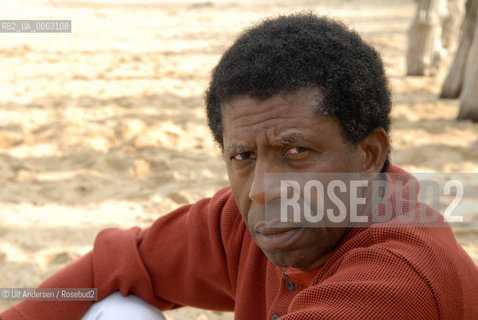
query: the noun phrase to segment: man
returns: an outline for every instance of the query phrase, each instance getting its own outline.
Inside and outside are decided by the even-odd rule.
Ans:
[[[247,31],[227,50],[214,70],[206,97],[209,125],[224,155],[231,186],[218,191],[213,198],[182,207],[159,219],[148,229],[108,229],[99,233],[92,252],[64,268],[41,285],[46,288],[98,288],[98,300],[114,301],[104,308],[101,301],[89,309],[87,316],[95,319],[108,309],[123,306],[117,290],[124,296],[133,295],[162,310],[187,305],[206,309],[235,311],[235,319],[277,319],[288,320],[311,319],[472,319],[478,318],[478,272],[476,266],[457,243],[449,226],[442,221],[435,222],[434,227],[397,227],[397,208],[410,215],[424,207],[416,204],[416,194],[412,192],[415,180],[403,170],[389,164],[390,95],[381,60],[375,50],[340,23],[310,14],[296,14],[267,20]],[[380,213],[394,210],[392,220],[368,225],[342,225],[319,227],[277,220],[282,189],[270,183],[267,173],[300,175],[345,173],[371,175],[380,173],[387,174],[387,191],[394,206],[361,207],[361,212],[372,209]],[[90,302],[48,302],[22,302],[1,314],[2,319],[80,319],[90,306]],[[406,196],[398,194],[398,179]]]

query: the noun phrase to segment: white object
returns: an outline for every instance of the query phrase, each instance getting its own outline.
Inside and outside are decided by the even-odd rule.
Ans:
[[[150,320],[166,320],[159,309],[149,304],[137,296],[131,295],[124,297],[118,292],[110,295],[101,301],[93,304],[84,315],[81,320],[129,320],[133,319]]]

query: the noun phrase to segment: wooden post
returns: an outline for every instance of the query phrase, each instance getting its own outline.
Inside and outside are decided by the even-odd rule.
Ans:
[[[459,36],[460,30],[460,26],[463,21],[465,10],[465,4],[464,0],[447,0],[447,14],[443,22],[442,31],[442,44],[445,49],[454,49],[456,45],[455,39]]]
[[[440,98],[459,98],[462,89],[468,57],[475,31],[475,26],[477,18],[478,0],[470,0],[467,5],[465,18],[462,25],[461,36],[460,43],[455,55],[454,60],[449,70],[449,72],[443,84],[440,96]]]
[[[478,123],[478,21],[476,19],[473,39],[466,64],[465,80],[464,81],[463,90],[460,97],[461,101],[458,119],[470,119]]]
[[[409,44],[407,56],[407,75],[418,75],[425,76],[434,75],[438,72],[439,64],[446,54],[441,43],[442,23],[447,13],[446,0],[417,0],[417,13],[409,31]]]

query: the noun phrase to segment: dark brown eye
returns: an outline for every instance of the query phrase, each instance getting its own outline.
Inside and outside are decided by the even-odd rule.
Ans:
[[[293,147],[291,148],[290,148],[286,150],[286,154],[297,154],[302,153],[308,151],[308,149],[304,147]]]
[[[255,159],[255,156],[250,152],[242,152],[232,157],[232,159],[240,161],[252,159]]]

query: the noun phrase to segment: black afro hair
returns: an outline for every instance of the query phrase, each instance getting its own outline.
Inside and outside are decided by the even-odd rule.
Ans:
[[[376,50],[362,40],[358,34],[337,21],[309,13],[300,13],[268,19],[245,31],[223,55],[213,71],[206,97],[208,124],[217,143],[223,148],[222,125],[222,106],[234,98],[245,95],[258,99],[266,99],[278,94],[288,94],[304,88],[319,88],[324,97],[317,107],[319,112],[336,118],[342,126],[344,135],[347,140],[356,145],[376,128],[382,128],[389,133],[391,103],[390,92],[381,59]],[[388,156],[382,172],[388,169]]]

